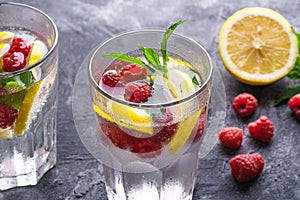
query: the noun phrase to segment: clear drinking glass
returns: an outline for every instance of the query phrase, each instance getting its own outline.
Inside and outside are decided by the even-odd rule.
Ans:
[[[19,186],[35,185],[44,174],[56,164],[56,136],[57,86],[58,50],[57,46],[58,38],[58,34],[56,26],[49,16],[37,9],[30,6],[17,3],[0,3],[0,32],[10,32],[14,33],[14,38],[25,38],[32,43],[32,50],[28,57],[27,63],[27,67],[17,71],[9,72],[5,72],[2,70],[4,55],[1,55],[0,92],[0,179],[0,190],[4,190]],[[1,33],[0,42],[7,44],[12,44],[11,41],[3,39],[3,34]],[[13,110],[15,118],[8,114],[8,109]],[[13,120],[7,124],[8,119]]]
[[[196,42],[184,36],[177,34],[172,34],[168,42],[168,47],[169,56],[180,59],[185,63],[189,63],[202,79],[202,86],[186,97],[174,101],[157,103],[133,103],[125,101],[114,95],[119,93],[117,88],[109,93],[98,86],[103,73],[114,61],[108,58],[104,58],[103,54],[118,52],[132,53],[132,56],[140,56],[138,45],[155,49],[160,49],[160,45],[164,32],[159,30],[141,30],[120,35],[111,39],[100,46],[92,55],[89,66],[89,73],[91,96],[97,122],[96,126],[101,143],[99,147],[101,149],[96,156],[102,161],[108,197],[109,200],[145,199],[158,200],[191,200],[196,179],[201,143],[206,125],[210,95],[213,65],[210,57],[204,48]],[[152,118],[151,123],[140,123],[126,117],[129,110],[133,110],[137,113],[148,113]],[[161,112],[168,113],[172,116],[170,120],[155,118]],[[150,129],[155,131],[151,134],[140,133]],[[166,136],[171,130],[175,130],[173,135]],[[131,137],[130,143],[123,142]],[[153,147],[158,144],[158,148]]]

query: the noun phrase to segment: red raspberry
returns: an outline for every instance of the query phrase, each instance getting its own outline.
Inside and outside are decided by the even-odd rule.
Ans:
[[[178,128],[178,123],[172,123],[173,119],[173,117],[171,113],[167,111],[166,111],[164,119],[159,119],[159,122],[157,123],[162,123],[162,128],[161,126],[157,127],[155,127],[155,130],[159,131],[158,132],[155,136],[160,143],[168,143],[172,137],[173,137],[176,132]],[[161,129],[156,129],[159,128]],[[157,119],[156,121],[158,121]]]
[[[32,46],[30,42],[26,39],[22,38],[15,38],[12,42],[9,52],[11,53],[18,52],[22,52],[23,54],[26,59],[29,54],[32,48]]]
[[[134,64],[124,66],[120,71],[120,75],[122,76],[122,82],[126,84],[127,83],[133,81],[140,80],[146,77],[147,75],[147,70],[144,68],[138,65]]]
[[[220,141],[224,146],[232,149],[236,149],[240,147],[243,139],[243,130],[239,128],[235,127],[227,127],[223,129],[219,132],[219,139]]]
[[[258,105],[257,100],[254,96],[248,93],[243,93],[241,94],[240,94],[234,98],[232,108],[233,106],[234,111],[243,117],[250,116],[256,109]]]
[[[7,53],[3,58],[3,64],[2,69],[6,72],[11,72],[16,71],[22,69],[26,66],[26,60],[23,53],[19,52],[15,52],[13,53]]]
[[[99,118],[99,123],[102,130],[114,145],[122,149],[126,149],[134,153],[142,154],[147,153],[157,152],[162,149],[164,144],[168,142],[176,132],[178,124],[167,125],[162,128],[158,133],[150,137],[146,138],[138,138],[133,136],[126,133],[126,129],[123,127],[122,129],[116,124],[108,121],[102,118]],[[165,119],[167,123],[174,118],[168,117]],[[154,157],[157,154],[153,154]]]
[[[251,180],[261,173],[264,167],[264,159],[260,154],[256,153],[254,154],[244,154],[238,155],[231,159],[230,162],[231,172],[233,177],[239,182],[245,182]]]
[[[115,87],[119,82],[121,76],[119,75],[121,74],[116,73],[118,72],[114,70],[110,70],[106,72],[105,72],[102,77],[101,79],[104,84],[111,87]]]
[[[5,129],[12,126],[16,119],[18,115],[18,110],[13,107],[9,105],[4,104],[0,104],[0,128]]]
[[[249,123],[248,125],[248,129],[253,138],[265,142],[270,142],[272,139],[274,135],[274,128],[273,124],[269,119],[269,118],[265,116],[261,116],[259,119],[254,122]]]
[[[147,153],[154,152],[159,150],[163,147],[161,143],[156,137],[142,138],[138,138],[132,137],[131,150],[131,152],[136,153]]]
[[[300,93],[295,95],[288,101],[288,105],[289,107],[296,116],[300,118]]]
[[[126,149],[134,153],[148,153],[160,150],[162,148],[162,144],[157,138],[157,136],[155,136],[147,138],[137,138],[130,135],[126,133],[126,129],[124,128],[121,129],[117,124],[101,119],[102,120],[99,120],[100,125],[103,131],[113,144],[118,147],[122,149]]]
[[[125,92],[124,96],[125,100],[132,102],[139,103],[143,102],[147,102],[149,97],[153,94],[152,93],[153,90],[151,86],[144,82],[129,82],[125,87]]]

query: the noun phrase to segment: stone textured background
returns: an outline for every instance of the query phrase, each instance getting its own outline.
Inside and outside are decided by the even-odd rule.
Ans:
[[[77,200],[106,200],[104,183],[99,162],[90,155],[81,142],[75,128],[72,112],[72,91],[77,71],[84,59],[91,50],[107,39],[115,35],[126,31],[148,27],[165,28],[173,22],[183,19],[187,20],[186,26],[181,26],[175,31],[192,38],[204,46],[210,53],[217,67],[221,71],[226,89],[227,111],[226,126],[238,126],[244,129],[246,134],[243,145],[238,151],[231,151],[224,149],[218,142],[208,155],[200,160],[199,172],[194,196],[194,200],[209,200],[222,199],[226,200],[245,199],[300,199],[300,121],[293,116],[286,105],[274,108],[272,105],[274,101],[283,90],[296,82],[285,78],[272,85],[261,87],[253,87],[242,84],[237,81],[225,70],[218,53],[218,36],[222,25],[227,18],[237,10],[246,7],[262,6],[276,10],[287,18],[297,32],[300,32],[300,19],[299,15],[300,1],[256,0],[249,1],[241,0],[174,0],[170,1],[152,0],[143,1],[139,0],[112,0],[108,1],[100,0],[74,0],[62,1],[21,0],[13,2],[22,2],[36,7],[46,12],[57,24],[59,31],[59,47],[60,55],[59,78],[58,143],[58,161],[56,167],[46,174],[36,186],[13,189],[0,193],[0,199],[7,200],[54,200],[58,199]],[[238,184],[232,179],[228,162],[236,154],[258,152],[265,157],[266,164],[263,173],[256,180],[243,184]],[[275,137],[271,143],[266,144],[255,141],[247,134],[246,125],[261,115],[267,115],[275,124]],[[232,110],[230,106],[234,96],[243,91],[251,92],[258,98],[259,108],[254,115],[246,119],[239,118]]]

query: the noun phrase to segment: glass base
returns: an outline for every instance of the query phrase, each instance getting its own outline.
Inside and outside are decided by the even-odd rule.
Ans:
[[[10,189],[16,187],[23,186],[36,185],[43,175],[52,168],[53,168],[56,163],[56,150],[50,152],[46,152],[42,149],[37,150],[32,158],[28,158],[24,160],[24,157],[19,153],[15,153],[13,158],[8,159],[4,161],[0,166],[4,168],[9,168],[9,170],[3,171],[1,175],[0,182],[0,190],[5,190]],[[14,166],[18,165],[18,167]]]
[[[56,163],[56,104],[52,105],[47,103],[43,108],[43,111],[39,112],[34,120],[33,120],[29,130],[25,131],[24,135],[20,136],[15,136],[9,139],[0,140],[0,191],[9,189],[15,187],[32,185],[36,185],[43,175],[53,167]]]
[[[198,159],[199,143],[194,145],[195,149],[183,155],[178,159],[166,167],[159,169],[147,163],[141,162],[133,162],[128,164],[127,168],[131,168],[137,171],[141,171],[138,173],[131,173],[117,170],[113,168],[103,165],[103,173],[105,178],[107,194],[109,200],[132,200],[136,199],[151,200],[192,200],[193,192],[197,175]],[[148,172],[143,172],[144,170]]]

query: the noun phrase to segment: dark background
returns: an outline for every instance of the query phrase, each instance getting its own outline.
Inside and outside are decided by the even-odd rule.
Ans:
[[[237,126],[243,128],[245,132],[243,145],[239,150],[231,151],[224,148],[218,143],[208,155],[200,160],[199,171],[194,196],[194,200],[237,199],[300,199],[300,144],[300,120],[297,120],[286,105],[273,107],[274,101],[284,89],[296,83],[289,79],[285,78],[272,85],[260,87],[253,87],[238,82],[225,70],[218,53],[218,36],[222,25],[227,18],[240,8],[258,6],[271,8],[285,16],[297,32],[300,32],[300,20],[299,15],[300,1],[257,0],[253,1],[211,0],[190,0],[171,1],[149,0],[145,1],[137,0],[113,0],[109,1],[99,0],[71,0],[65,1],[51,0],[24,0],[19,2],[29,4],[46,12],[57,24],[59,31],[59,53],[60,51],[58,114],[58,158],[57,165],[42,178],[38,184],[39,185],[13,189],[0,193],[0,199],[9,200],[33,200],[40,199],[44,200],[65,199],[105,200],[105,188],[99,162],[93,158],[81,143],[74,124],[72,112],[72,91],[76,74],[82,62],[89,52],[101,43],[115,35],[126,31],[148,27],[165,28],[172,23],[181,19],[187,19],[185,26],[181,26],[175,31],[192,38],[204,46],[211,55],[217,67],[221,72],[225,84],[227,107],[226,126]],[[264,156],[266,165],[262,174],[256,180],[243,184],[236,183],[231,176],[228,162],[235,154],[258,152]],[[256,119],[261,115],[267,115],[275,124],[275,136],[269,144],[260,143],[252,139],[247,132],[247,124]],[[238,117],[231,109],[231,103],[234,96],[245,91],[253,94],[258,98],[259,107],[253,116],[243,119]]]

